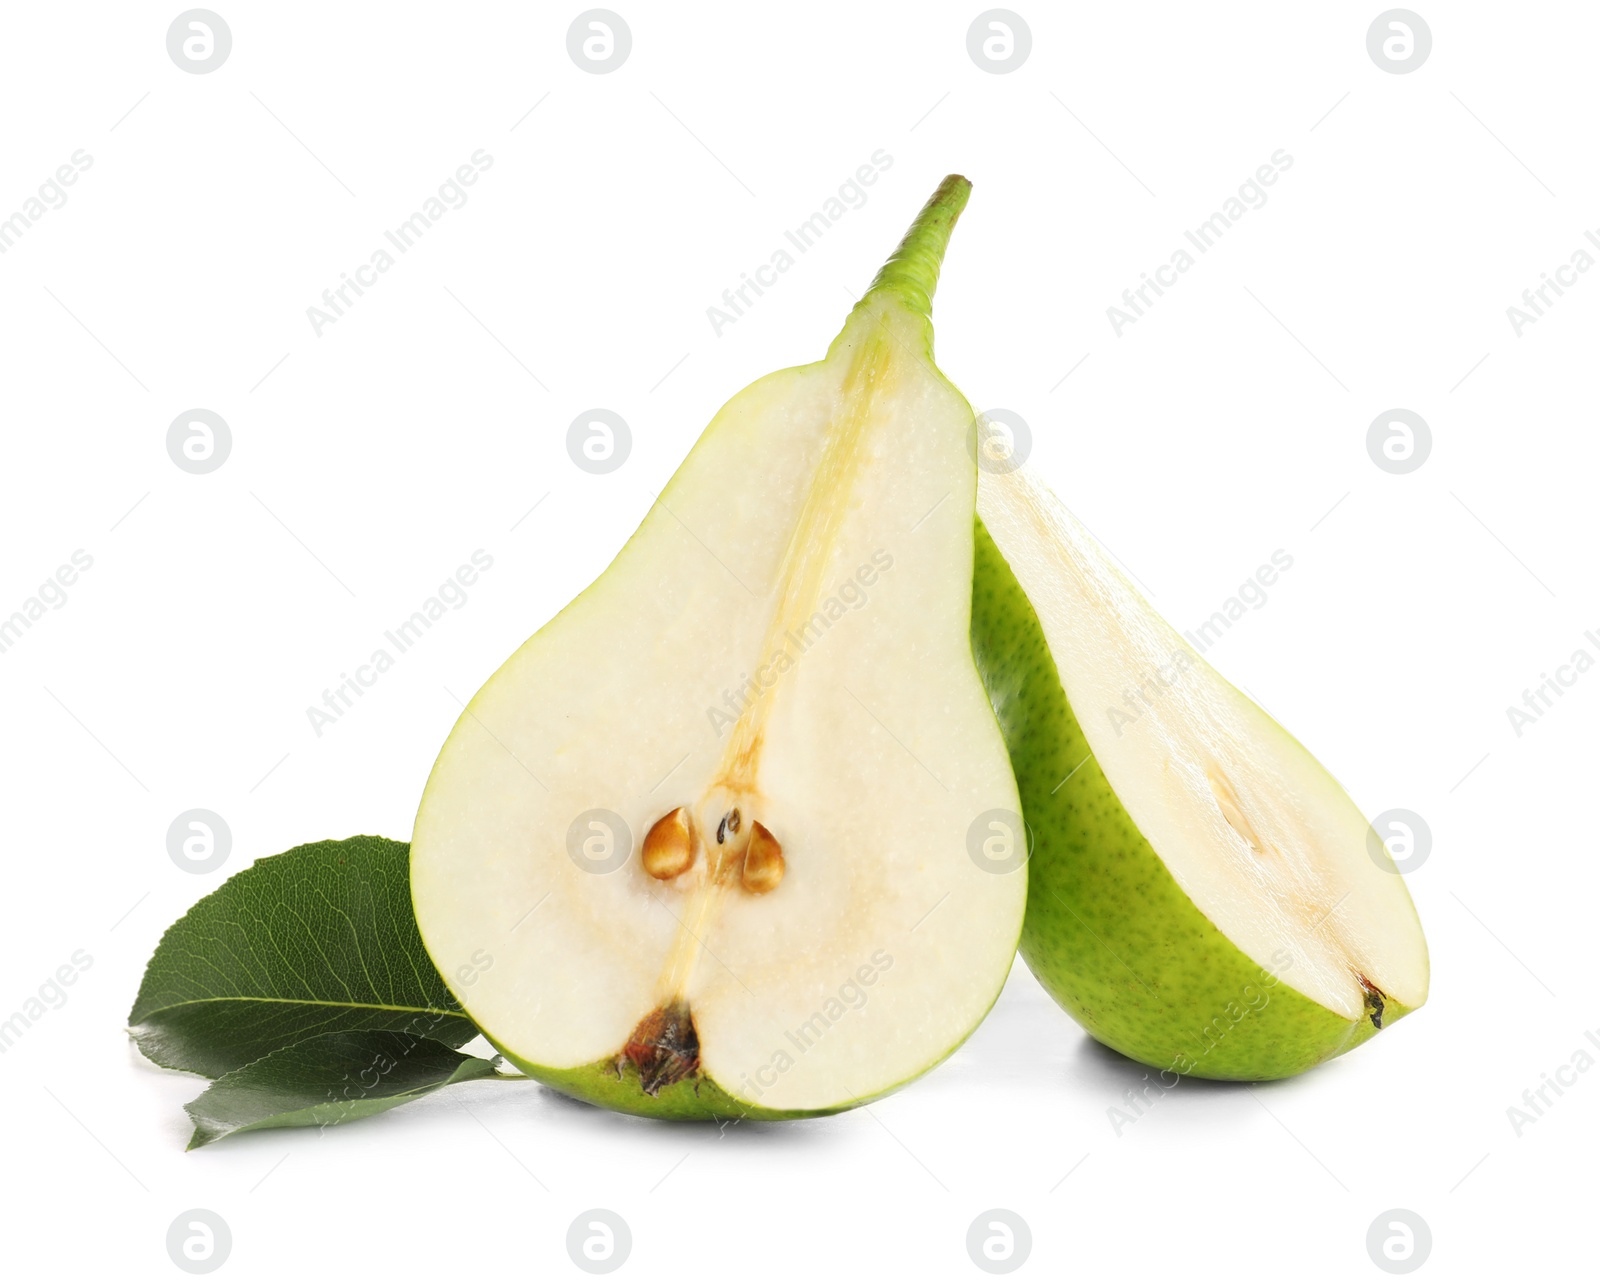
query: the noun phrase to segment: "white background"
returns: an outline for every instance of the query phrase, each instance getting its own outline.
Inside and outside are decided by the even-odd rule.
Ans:
[[[629,4],[633,52],[618,72],[587,75],[566,53],[576,6],[219,5],[235,42],[219,71],[186,75],[164,46],[179,5],[17,6],[0,53],[0,218],[83,148],[93,166],[0,260],[4,504],[0,509],[0,615],[15,609],[77,548],[95,565],[0,661],[0,766],[8,822],[0,1010],[19,1005],[78,948],[95,960],[69,997],[4,1054],[7,1269],[177,1279],[163,1240],[178,1211],[214,1208],[235,1234],[224,1277],[254,1280],[427,1269],[575,1279],[564,1236],[577,1212],[602,1205],[628,1220],[636,1278],[980,1278],[963,1245],[978,1212],[1012,1208],[1033,1228],[1025,1277],[1382,1278],[1364,1248],[1369,1223],[1396,1206],[1425,1217],[1435,1242],[1424,1278],[1489,1278],[1588,1263],[1600,1072],[1588,1072],[1518,1138],[1506,1114],[1597,1027],[1594,673],[1519,738],[1504,711],[1600,627],[1593,563],[1595,272],[1517,337],[1505,312],[1600,227],[1593,6],[1424,6],[1435,45],[1420,71],[1389,75],[1368,58],[1365,34],[1381,5],[1023,6],[1034,48],[1020,71],[986,74],[965,48],[980,3]],[[407,838],[421,784],[458,705],[524,639],[603,569],[721,402],[767,370],[816,358],[926,195],[949,170],[974,181],[934,308],[941,366],[978,406],[1012,408],[1032,425],[1035,464],[1182,629],[1196,626],[1280,547],[1295,566],[1208,655],[1316,752],[1369,814],[1410,807],[1432,826],[1433,853],[1409,881],[1432,947],[1431,1004],[1355,1054],[1289,1082],[1252,1087],[1187,1083],[1117,1136],[1107,1113],[1144,1072],[1092,1044],[1018,966],[992,1018],[935,1074],[867,1110],[789,1126],[669,1127],[581,1108],[533,1085],[475,1084],[332,1133],[261,1132],[186,1155],[183,1104],[202,1083],[142,1064],[121,1032],[143,965],[166,924],[248,861],[312,839],[369,831]],[[456,611],[320,739],[304,713],[477,548],[495,564]],[[1253,211],[1120,338],[1105,313],[1280,147],[1294,164]],[[479,148],[494,165],[421,243],[319,338],[305,314]],[[705,312],[880,148],[893,168],[720,339]],[[585,476],[565,454],[567,424],[594,405],[625,416],[635,448],[619,472]],[[224,815],[235,847],[222,871],[196,877],[167,858],[167,824],[192,806]],[[220,471],[188,476],[166,456],[167,425],[191,406],[223,415],[235,444]],[[1423,415],[1434,445],[1422,469],[1394,477],[1368,459],[1367,425],[1392,406]],[[649,640],[621,639],[603,663],[639,663]]]

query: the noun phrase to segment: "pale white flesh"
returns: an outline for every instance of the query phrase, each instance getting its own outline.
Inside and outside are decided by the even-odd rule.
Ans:
[[[1331,1011],[1355,1021],[1363,1012],[1362,978],[1410,1009],[1426,1000],[1429,976],[1426,948],[1412,902],[1392,864],[1371,858],[1368,822],[1334,778],[1284,729],[1207,664],[1143,599],[1089,532],[1024,468],[980,477],[978,512],[1036,611],[1066,694],[1095,758],[1124,808],[1189,899],[1247,956]]]
[[[524,1063],[563,1070],[609,1058],[676,984],[663,970],[687,931],[697,940],[683,990],[699,1034],[702,1071],[736,1096],[776,1110],[822,1109],[882,1092],[925,1070],[961,1042],[992,1004],[1009,970],[1025,903],[1025,874],[981,870],[969,856],[968,830],[983,811],[1020,808],[1002,739],[975,668],[968,639],[975,479],[969,406],[926,362],[922,323],[892,300],[857,312],[824,362],[769,375],[721,410],[626,547],[597,581],[515,653],[478,693],[441,751],[415,824],[412,876],[420,929],[433,957],[473,1019]],[[667,883],[648,877],[637,854],[649,826],[676,806],[690,807],[704,835],[716,825],[730,740],[749,739],[757,796],[742,809],[781,841],[787,874],[774,892],[701,895],[708,859]],[[595,807],[619,813],[632,833],[633,855],[613,874],[580,870],[566,848],[572,819]],[[737,729],[710,717],[760,665],[773,680]]]

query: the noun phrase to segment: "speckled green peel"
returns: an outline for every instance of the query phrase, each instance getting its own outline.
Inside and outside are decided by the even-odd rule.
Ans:
[[[1153,1067],[1212,1079],[1261,1080],[1291,1076],[1354,1047],[1377,1032],[1368,1014],[1352,1023],[1296,991],[1279,976],[1294,964],[1288,956],[1264,970],[1237,948],[1188,898],[1124,809],[1094,758],[1068,701],[1036,613],[981,520],[977,530],[972,622],[973,648],[1009,749],[1033,846],[1021,953],[1038,980],[1094,1037],[1117,1051]],[[1384,1028],[1408,1011],[1391,1000],[1383,1015]]]
[[[570,1069],[554,1069],[529,1064],[507,1053],[509,1059],[532,1078],[572,1098],[615,1111],[636,1116],[680,1121],[730,1119],[785,1120],[837,1113],[858,1103],[848,1102],[825,1110],[784,1112],[771,1110],[736,1098],[709,1079],[699,1076],[662,1088],[656,1096],[647,1095],[640,1087],[638,1070],[625,1064],[620,1075],[607,1060]]]
[[[886,1097],[913,1080],[908,1079],[881,1092],[810,1110],[776,1110],[739,1098],[703,1074],[661,1089],[654,1097],[640,1089],[638,1070],[624,1063],[620,1076],[609,1060],[567,1070],[533,1065],[499,1048],[506,1058],[535,1080],[576,1100],[634,1116],[682,1121],[699,1120],[726,1120],[781,1121],[820,1117],[841,1113]],[[953,1048],[933,1064],[938,1065],[957,1049]]]

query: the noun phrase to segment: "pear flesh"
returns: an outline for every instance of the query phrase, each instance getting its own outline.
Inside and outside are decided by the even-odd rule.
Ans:
[[[1294,1074],[1360,1043],[1425,1001],[1430,970],[1421,929],[1403,880],[1349,796],[1294,738],[1213,669],[1148,605],[1083,526],[1023,468],[1000,466],[981,475],[973,644],[1011,749],[1033,847],[1022,955],[1040,981],[1095,1037],[1118,1051],[1163,1071],[1222,1079],[1269,1079]]]
[[[411,877],[419,927],[432,956],[467,1012],[515,1064],[564,1092],[621,1110],[650,1115],[782,1117],[837,1111],[886,1092],[934,1066],[968,1035],[996,999],[1013,958],[1026,898],[1025,868],[998,874],[971,859],[968,832],[982,813],[1020,808],[1005,746],[973,661],[969,636],[976,478],[972,409],[932,364],[928,298],[967,183],[952,178],[942,186],[821,361],[760,379],[721,409],[623,550],[592,585],[513,654],[473,698],[438,756],[415,823]]]

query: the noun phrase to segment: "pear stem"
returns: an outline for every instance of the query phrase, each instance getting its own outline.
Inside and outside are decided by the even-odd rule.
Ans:
[[[931,317],[931,301],[936,289],[941,265],[953,227],[966,204],[972,185],[963,175],[951,174],[944,179],[916,217],[897,248],[881,268],[868,291],[869,295],[879,291],[893,292],[909,307],[924,317]]]

